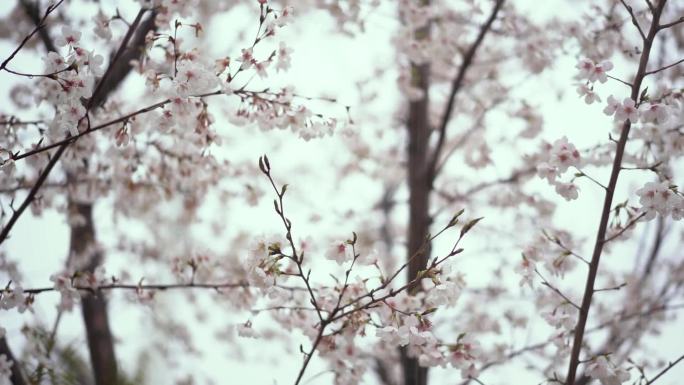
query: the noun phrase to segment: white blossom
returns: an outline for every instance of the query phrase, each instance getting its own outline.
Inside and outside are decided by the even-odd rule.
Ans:
[[[599,380],[602,385],[619,385],[629,380],[631,375],[627,371],[617,367],[607,360],[605,356],[601,356],[594,359],[587,367],[586,372],[589,376]]]
[[[340,266],[347,261],[353,260],[353,254],[351,246],[345,241],[333,241],[329,246],[325,254],[325,258],[336,261]]]
[[[61,35],[57,36],[54,43],[58,46],[63,47],[68,45],[74,47],[79,40],[81,36],[81,32],[75,30],[68,26],[63,26],[61,30]]]

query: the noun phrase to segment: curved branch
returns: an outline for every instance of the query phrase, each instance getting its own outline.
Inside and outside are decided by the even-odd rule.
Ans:
[[[481,45],[485,36],[490,29],[492,24],[496,18],[505,0],[497,0],[487,20],[481,27],[477,37],[466,53],[458,72],[452,83],[448,101],[439,129],[439,138],[435,149],[434,149],[428,170],[431,185],[436,177],[435,171],[446,137],[446,130],[451,117],[455,101],[455,97],[461,88],[467,72],[475,56],[478,49]]]

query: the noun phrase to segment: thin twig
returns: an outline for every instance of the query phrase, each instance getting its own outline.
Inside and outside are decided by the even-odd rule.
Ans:
[[[678,60],[678,61],[666,66],[662,67],[658,69],[646,72],[645,75],[646,76],[654,74],[668,69],[678,65],[684,63],[684,59],[683,59]]]
[[[0,65],[0,71],[6,69],[6,67],[9,63],[28,42],[35,34],[45,27],[45,22],[48,16],[62,4],[64,0],[59,0],[58,2],[49,6],[46,10],[43,16],[39,21],[35,28],[26,36],[18,46]]]
[[[546,286],[563,298],[566,302],[574,307],[578,310],[580,310],[580,307],[571,300],[557,288],[549,283],[543,275],[535,268],[535,272],[542,280],[542,285]]]
[[[636,16],[634,12],[632,7],[627,4],[624,0],[620,0],[620,1],[624,7],[625,7],[629,14],[631,18],[633,24],[637,29],[644,42],[647,38],[644,32],[639,24]]]
[[[649,385],[653,383],[663,375],[684,359],[684,355],[683,355],[679,357],[679,358],[672,362],[654,377],[650,380],[647,381],[645,385]]]

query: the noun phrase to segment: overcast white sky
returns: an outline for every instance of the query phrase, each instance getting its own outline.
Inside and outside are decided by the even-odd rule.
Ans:
[[[396,25],[395,13],[389,1],[368,17],[366,33],[350,38],[333,34],[331,18],[321,12],[297,18],[294,26],[285,30],[283,37],[294,49],[292,69],[278,80],[284,84],[295,84],[298,92],[308,96],[324,95],[337,97],[343,104],[350,104],[352,116],[358,121],[360,130],[391,130],[393,116],[399,101],[394,72],[390,70],[374,87],[382,92],[376,101],[359,104],[356,83],[373,75],[373,69],[394,66],[395,54],[389,40]],[[370,184],[362,178],[340,184],[332,168],[343,164],[350,156],[338,137],[304,142],[285,132],[263,134],[255,128],[214,153],[233,159],[256,159],[261,153],[268,153],[278,178],[291,185],[288,202],[299,236],[338,233],[343,236],[357,229],[349,226],[341,215],[349,208],[373,206],[382,192],[382,186]],[[199,378],[213,378],[216,384],[290,384],[296,376],[301,359],[296,342],[288,347],[263,341],[236,339],[231,347],[217,343],[213,336],[216,329],[246,320],[247,314],[233,315],[223,309],[215,314],[211,308],[197,309],[186,305],[182,295],[162,292],[157,298],[168,305],[171,315],[183,324],[193,323],[198,311],[208,312],[212,322],[195,330],[197,342],[204,352],[200,358],[186,358],[178,351],[179,367],[169,370],[153,358],[149,368],[149,383],[169,383],[189,372],[200,374]],[[573,79],[575,58],[568,56],[533,81],[525,83],[517,91],[543,112],[545,120],[545,138],[551,140],[566,134],[579,147],[587,147],[605,138],[610,122],[597,105],[588,107],[575,96]],[[49,211],[41,219],[25,215],[13,230],[12,238],[4,247],[11,259],[19,261],[26,278],[25,286],[47,286],[49,275],[63,267],[68,245],[68,227],[63,216]],[[150,330],[150,309],[130,305],[118,293],[110,303],[113,330],[118,340],[117,356],[128,372],[139,362],[139,352],[150,347],[151,341],[163,341],[165,332]],[[594,233],[598,219],[589,217],[600,208],[601,191],[588,184],[582,184],[580,201],[567,204],[561,201],[556,223],[590,239]],[[280,230],[268,198],[257,207],[235,205],[228,215],[231,226],[258,233]],[[206,29],[212,47],[220,51],[222,45],[230,45],[237,52],[238,45],[230,44],[243,23],[247,27],[254,16],[244,8],[231,13]],[[499,258],[517,258],[520,250],[511,250],[509,255],[470,255],[460,266],[467,274],[469,284],[484,286],[481,277],[487,277]],[[558,0],[517,2],[539,18],[576,15],[575,2]],[[538,384],[542,377],[524,372],[521,365],[487,372],[482,380],[487,384]],[[681,355],[684,339],[680,321],[663,330],[662,338],[650,340],[664,358]],[[113,242],[113,231],[123,225],[112,218],[108,201],[97,206],[98,235],[103,243]],[[80,312],[75,312],[64,317],[59,335],[61,340],[81,344],[85,341]],[[20,347],[19,331],[23,323],[30,322],[33,316],[1,313],[0,322],[8,331],[8,337],[13,346]],[[50,323],[55,313],[56,293],[39,296],[34,306],[36,317]],[[433,383],[454,384],[461,377],[457,370],[433,370]],[[620,255],[632,259],[635,243],[613,249],[605,265],[620,264]],[[538,326],[520,340],[539,341],[548,337],[550,331],[537,320],[530,325]],[[135,273],[127,260],[109,254],[106,264],[108,271],[116,272],[125,266]],[[679,385],[684,374],[681,367],[667,374],[659,383],[663,385]],[[36,57],[22,55],[15,60],[16,67],[34,67]],[[625,92],[619,84],[607,83],[602,90],[603,95]],[[327,367],[317,358],[308,371],[308,377],[324,371]],[[328,113],[343,117],[345,113],[342,105],[320,106]],[[634,191],[638,176],[631,180],[623,178],[621,192]],[[255,328],[267,329],[273,326],[265,316],[254,318]],[[307,384],[331,384],[331,376],[325,374],[311,379]],[[0,58],[4,58],[15,43],[0,41]],[[222,239],[213,239],[210,234],[200,234],[199,238],[218,243],[209,247],[221,248]],[[507,170],[489,169],[487,176],[505,176]],[[306,223],[313,213],[325,217],[320,223]],[[9,85],[14,80],[1,73],[0,84]],[[0,8],[1,16],[14,2],[4,1]],[[384,121],[369,121],[362,118],[370,115],[384,117]],[[131,12],[130,2],[121,2],[122,12]],[[563,90],[567,96],[559,98],[548,90]],[[203,297],[211,294],[196,292],[197,300],[209,304]],[[222,117],[216,125],[233,129]],[[483,246],[472,242],[467,245],[470,250],[477,250]],[[448,246],[445,239],[435,245],[435,250]],[[235,360],[237,350],[244,354],[244,360]],[[366,221],[373,222],[381,219],[372,215]],[[606,174],[597,171],[597,177],[606,179]],[[329,269],[330,265],[322,264],[318,269]],[[485,222],[484,229],[497,223]],[[520,246],[530,239],[519,239]],[[507,121],[495,122],[505,127]],[[371,374],[368,383],[376,381]]]

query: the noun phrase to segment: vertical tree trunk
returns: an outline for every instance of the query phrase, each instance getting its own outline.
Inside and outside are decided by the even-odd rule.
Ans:
[[[407,251],[407,256],[410,260],[407,272],[407,280],[414,280],[420,270],[425,269],[430,252],[429,244],[419,255],[415,255],[422,247],[430,228],[429,199],[431,182],[428,167],[430,127],[429,122],[429,82],[430,68],[429,64],[415,65],[411,64],[411,81],[413,86],[421,89],[425,95],[422,99],[410,102],[408,117],[408,177],[409,199],[409,221]],[[406,349],[402,347],[401,354],[405,385],[427,385],[427,368],[419,367],[417,359],[408,357]],[[416,39],[424,39],[429,37],[429,24],[415,31]],[[421,287],[418,283],[411,288],[411,292],[421,291]]]
[[[96,385],[114,385],[118,383],[118,368],[114,348],[114,343],[108,320],[107,303],[101,292],[82,296],[82,313],[87,334],[88,346]],[[107,98],[123,81],[131,71],[131,61],[140,58],[145,42],[145,37],[147,33],[155,28],[156,14],[153,10],[147,19],[141,20],[146,11],[141,10],[131,26],[127,35],[104,76],[100,81],[99,92],[95,92],[89,104],[96,106],[103,104]],[[86,255],[86,258],[78,268],[82,271],[93,272],[102,262],[103,256],[96,246],[96,238],[92,213],[93,203],[82,203],[70,200],[69,205],[70,212],[81,217],[83,221],[71,226],[71,255]]]
[[[83,294],[81,302],[83,318],[87,334],[87,339],[94,377],[96,385],[114,385],[118,383],[117,364],[114,349],[114,343],[108,320],[107,303],[102,293]],[[80,203],[69,200],[69,208],[71,215],[77,215],[82,219],[71,225],[70,251],[72,256],[76,256],[76,262],[80,262],[78,266],[79,271],[86,271],[92,273],[102,262],[102,256],[99,250],[95,247],[96,241],[92,212],[93,206],[89,203]],[[78,261],[78,256],[86,258],[84,260]]]

